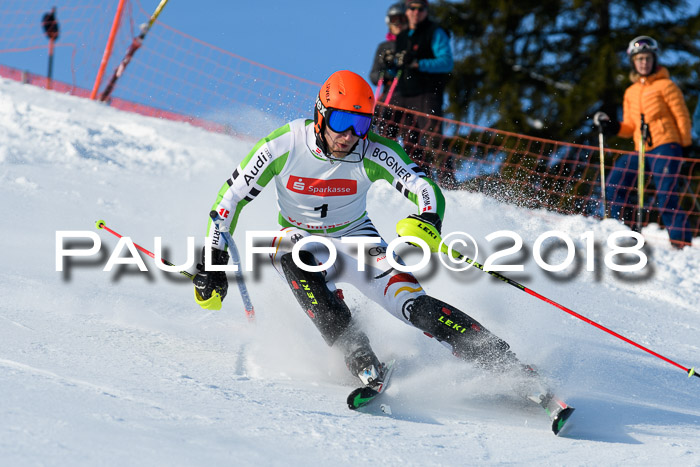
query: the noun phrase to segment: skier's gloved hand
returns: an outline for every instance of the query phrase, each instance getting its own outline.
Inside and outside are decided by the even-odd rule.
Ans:
[[[397,223],[396,229],[399,236],[415,236],[425,241],[430,248],[431,252],[438,252],[441,239],[440,235],[442,222],[439,216],[434,213],[424,213],[420,215],[411,215]]]
[[[193,279],[195,298],[196,302],[204,309],[218,310],[221,309],[221,303],[227,294],[228,284],[226,273],[223,271],[206,271],[204,266],[205,262],[204,256],[206,251],[202,248],[202,263],[197,265],[199,272]],[[211,261],[212,265],[224,265],[228,263],[229,259],[229,254],[225,251],[214,248],[211,249]]]
[[[593,121],[594,125],[600,129],[605,136],[612,136],[616,135],[619,131],[620,127],[620,123],[616,121],[612,121],[606,113],[600,111],[595,113],[593,117]]]
[[[437,213],[426,213],[428,212],[418,215],[414,215],[408,216],[420,219],[424,222],[431,224],[436,230],[438,234],[441,234],[442,221]]]

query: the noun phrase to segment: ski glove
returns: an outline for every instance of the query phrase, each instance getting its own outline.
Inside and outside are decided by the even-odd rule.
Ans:
[[[616,121],[612,121],[609,116],[605,113],[600,111],[595,113],[593,117],[593,121],[594,125],[598,127],[602,133],[606,136],[612,136],[617,135],[620,129],[620,123]]]
[[[437,213],[423,213],[419,215],[412,215],[407,217],[419,219],[433,226],[439,235],[441,233],[442,221]]]
[[[442,222],[439,216],[434,213],[424,213],[420,215],[411,215],[402,220],[397,223],[396,229],[399,236],[415,236],[425,241],[433,252],[438,252],[441,241],[440,235]]]
[[[221,303],[227,294],[228,284],[226,273],[223,271],[213,271],[207,272],[204,265],[205,261],[204,259],[205,251],[203,247],[202,252],[202,263],[197,265],[199,272],[193,279],[195,299],[200,306],[205,309],[217,310],[221,308]],[[229,254],[225,251],[212,248],[211,253],[211,261],[212,265],[224,265],[228,263],[229,259]]]

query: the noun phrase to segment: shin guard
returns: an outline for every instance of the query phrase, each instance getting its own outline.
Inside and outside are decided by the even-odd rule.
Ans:
[[[455,355],[465,360],[474,362],[483,367],[498,370],[509,369],[518,363],[514,353],[510,351],[507,343],[490,332],[474,319],[458,309],[441,301],[427,295],[422,295],[414,300],[407,302],[404,306],[403,312],[410,323],[428,335],[448,344]]]
[[[335,294],[329,290],[322,272],[308,272],[298,267],[294,262],[291,253],[286,253],[281,259],[282,268],[288,283],[298,302],[313,322],[322,335],[328,345],[332,346],[351,324],[351,314],[346,304]],[[303,250],[299,252],[299,259],[305,264],[313,266],[317,265],[315,257],[309,252]]]
[[[380,365],[379,361],[371,348],[369,340],[365,333],[354,325],[350,310],[342,299],[336,294],[330,291],[321,272],[308,272],[298,267],[294,262],[290,252],[281,257],[281,264],[286,278],[298,302],[310,317],[328,345],[336,347],[343,353],[347,367],[353,375],[358,375],[366,368],[373,365],[378,369]],[[301,250],[299,254],[300,260],[306,265],[317,265],[314,256],[309,252]]]

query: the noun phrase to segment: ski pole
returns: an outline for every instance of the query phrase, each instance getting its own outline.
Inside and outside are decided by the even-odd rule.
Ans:
[[[229,248],[230,254],[234,264],[239,266],[235,273],[236,279],[245,308],[245,312],[249,322],[254,322],[255,318],[255,311],[246,286],[243,277],[240,266],[241,263],[239,253],[235,244],[229,232],[224,229],[219,228],[219,221],[223,220],[214,209],[209,213],[212,220],[217,226],[225,242]]]
[[[602,126],[599,126],[599,137],[600,163],[600,170],[601,192],[603,208],[603,219],[606,219],[607,215],[606,193],[605,178],[605,163],[604,159],[605,154],[604,149],[604,138]]]
[[[127,52],[115,71],[100,97],[100,101],[104,102],[108,99],[116,83],[116,82],[123,73],[135,53],[141,46],[147,34],[155,21],[168,1],[169,0],[161,0],[161,1],[150,18],[149,22],[141,26],[141,32],[138,36],[134,38]]]
[[[96,223],[96,227],[99,229],[103,229],[119,238],[123,238],[123,236],[106,226],[105,221],[103,220],[98,220]],[[140,251],[146,254],[152,258],[156,260],[154,253],[147,250],[134,242],[134,246]],[[187,277],[191,280],[194,278],[194,275],[187,271],[183,270],[178,272]],[[168,266],[175,266],[174,264],[162,258],[161,257],[161,261]]]
[[[648,124],[645,123],[644,114],[641,114],[640,140],[639,147],[638,176],[638,183],[637,187],[638,195],[638,215],[637,222],[638,232],[641,233],[643,220],[642,220],[644,201],[644,188],[645,166],[645,148],[648,131]]]
[[[695,368],[687,368],[666,357],[655,352],[643,346],[580,314],[548,298],[521,284],[494,271],[488,271],[484,269],[482,265],[463,255],[453,249],[452,254],[457,260],[462,260],[495,277],[535,297],[560,309],[569,314],[634,346],[660,359],[681,369],[687,373],[689,377],[693,376],[700,377],[700,374],[695,372]],[[448,247],[443,242],[441,251],[448,255]]]
[[[254,312],[253,307],[241,276],[238,281],[239,287],[246,309],[246,315],[250,323],[254,321]],[[98,220],[95,225],[99,229],[103,229],[121,239],[123,236],[115,231],[106,226],[105,220]],[[237,250],[236,251],[235,245],[230,249],[236,252],[232,256],[234,263],[239,266],[239,271],[237,271],[237,279],[239,278],[240,270],[240,262]],[[134,246],[139,250],[154,259],[156,255],[138,244],[134,243]],[[187,279],[194,280],[195,275],[185,270],[179,271],[179,273],[189,278]],[[161,261],[168,266],[175,266],[174,264],[162,258]],[[233,244],[232,241],[229,246]]]
[[[433,226],[422,222],[416,224],[414,219],[409,218],[401,221],[397,224],[397,233],[401,236],[414,236],[424,240],[431,248],[433,252],[439,251],[458,260],[463,261],[490,275],[558,308],[569,314],[630,344],[686,372],[689,377],[693,376],[700,377],[700,373],[696,372],[694,368],[687,368],[649,349],[570,309],[548,298],[497,272],[485,270],[481,264],[463,255],[445,244]]]
[[[384,79],[384,72],[382,71],[380,75],[375,93],[375,100],[378,101],[381,95]]]
[[[387,94],[387,97],[385,101],[385,104],[389,104],[390,102],[397,85],[402,73],[402,70],[399,70],[397,74],[394,78]]]

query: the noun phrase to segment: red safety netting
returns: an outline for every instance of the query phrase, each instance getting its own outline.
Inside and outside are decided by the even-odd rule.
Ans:
[[[640,220],[636,184],[636,155],[605,149],[605,180],[618,180],[619,188],[607,188],[605,206],[602,197],[600,155],[599,148],[538,139],[440,118],[430,118],[407,110],[388,106],[377,109],[376,132],[400,141],[411,157],[420,164],[445,188],[479,191],[504,201],[535,209],[540,208],[562,213],[601,217],[615,213],[631,226],[653,222],[696,236],[700,235],[700,168],[696,161],[655,155],[645,160],[650,173],[645,177],[644,204]],[[209,44],[157,21],[113,90],[110,105],[148,115],[188,122],[211,130],[257,138],[292,118],[310,117],[319,84],[274,69]],[[56,49],[63,59],[55,68],[53,89],[86,97],[92,88],[119,0],[90,1],[74,0],[68,5],[60,5],[57,12],[61,33]],[[0,75],[46,87],[47,79],[39,73],[46,65],[48,41],[41,28],[41,16],[53,7],[53,1],[29,0],[4,0],[0,5],[0,62],[9,65],[0,67]],[[157,1],[129,0],[124,10],[113,51],[100,88],[101,92],[140,29],[139,25],[147,22]],[[30,58],[39,64],[27,73],[22,61]],[[669,174],[682,173],[679,177],[663,174],[664,165]]]
[[[652,222],[674,229],[681,236],[691,231],[693,237],[700,235],[700,163],[695,159],[646,154],[643,207],[640,212],[637,192],[638,154],[605,148],[605,204],[602,197],[600,148],[535,138],[426,115],[392,106],[379,106],[376,112],[377,120],[374,128],[378,133],[399,141],[411,157],[445,188],[478,191],[507,202],[534,209],[541,208],[565,214],[582,214],[588,216],[619,218],[632,227],[645,226]]]
[[[57,18],[60,26],[59,37],[55,44],[55,55],[61,59],[59,74],[59,64],[55,67],[54,78],[89,90],[95,78],[118,2],[114,0],[96,2],[88,0],[73,0],[64,4],[59,3],[57,7]],[[53,0],[3,0],[0,4],[0,58],[3,64],[38,74],[47,69],[48,46],[49,42],[42,28],[41,21],[43,14],[51,10],[58,3]],[[115,50],[124,50],[131,40],[133,27],[129,19],[132,15],[131,8],[128,4],[115,43]]]
[[[269,131],[289,120],[309,115],[314,104],[313,97],[318,91],[319,84],[274,69],[209,44],[157,21],[136,53],[112,93],[113,97],[212,122],[228,127],[231,133],[253,135]],[[61,33],[56,43],[54,78],[78,88],[92,90],[119,1],[109,0],[94,2],[87,0],[72,0],[69,5],[59,5],[56,11]],[[54,2],[39,0],[4,0],[0,4],[0,63],[40,76],[46,68],[49,42],[41,27],[41,16],[52,8]],[[136,36],[140,33],[140,24],[147,23],[158,1],[131,0],[126,2],[112,52],[99,89],[100,94]]]

